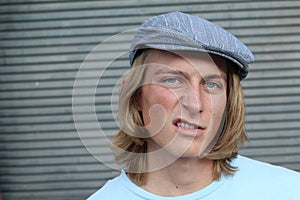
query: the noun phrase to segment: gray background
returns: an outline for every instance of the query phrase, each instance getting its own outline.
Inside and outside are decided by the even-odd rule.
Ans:
[[[300,1],[248,1],[196,0],[108,1],[4,0],[0,0],[0,170],[0,187],[5,200],[14,199],[84,199],[103,185],[107,179],[114,177],[117,172],[103,165],[86,150],[76,131],[72,110],[72,90],[76,74],[82,62],[92,49],[104,40],[123,31],[137,27],[145,18],[169,11],[182,11],[206,18],[222,26],[239,37],[254,52],[257,62],[251,65],[250,75],[243,83],[247,112],[247,131],[252,141],[240,152],[245,155],[300,171],[300,52]],[[116,60],[104,74],[96,91],[96,113],[103,130],[110,136],[117,131],[117,126],[113,119],[111,107],[116,106],[116,100],[111,104],[112,90],[122,74],[127,71],[129,64],[125,54]],[[82,92],[78,105],[81,116],[81,131],[88,138],[90,147],[107,156],[105,161],[110,162],[113,158],[109,152],[101,148],[106,142],[105,138],[99,134],[99,129],[92,125],[88,107],[90,97],[88,92]],[[124,37],[122,41],[113,42],[101,51],[83,78],[85,85],[82,91],[88,91],[98,77],[98,71],[107,67],[106,62],[114,57],[114,53],[126,51],[130,37]]]

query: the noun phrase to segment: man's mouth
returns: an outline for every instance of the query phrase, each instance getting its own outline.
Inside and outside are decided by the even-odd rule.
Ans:
[[[184,128],[187,129],[193,129],[198,130],[198,129],[202,130],[206,129],[202,127],[193,123],[190,123],[186,121],[184,121],[180,119],[179,119],[177,120],[176,120],[174,124],[178,127]]]
[[[190,124],[183,122],[178,122],[176,125],[179,127],[191,129],[198,129],[198,126]]]

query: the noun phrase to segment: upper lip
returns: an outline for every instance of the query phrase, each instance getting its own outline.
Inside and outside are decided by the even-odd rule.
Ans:
[[[205,128],[205,127],[193,122],[191,122],[191,121],[179,118],[178,118],[174,120],[173,123],[173,124],[177,126],[177,123],[180,122],[186,123],[194,126],[198,128],[199,129],[200,129],[204,130]]]

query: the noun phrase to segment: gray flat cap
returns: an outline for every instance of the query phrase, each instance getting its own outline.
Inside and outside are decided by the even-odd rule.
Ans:
[[[248,64],[254,61],[254,57],[250,50],[246,46],[246,45],[229,32],[218,26],[202,18],[179,12],[171,12],[173,13],[162,14],[145,20],[136,32],[133,40],[131,44],[130,55],[130,64],[132,64],[137,54],[138,50],[149,48],[164,50],[184,50],[205,52],[218,55],[231,61],[239,67],[238,73],[241,80],[247,76],[249,69]]]

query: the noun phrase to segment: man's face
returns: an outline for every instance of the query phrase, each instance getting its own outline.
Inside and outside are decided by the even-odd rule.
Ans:
[[[143,118],[145,127],[149,133],[148,144],[148,151],[151,152],[163,149],[164,153],[170,155],[177,157],[203,157],[207,150],[216,139],[226,105],[226,78],[226,65],[225,60],[219,57],[214,57],[214,62],[209,55],[204,53],[181,52],[180,56],[174,53],[163,51],[153,50],[150,56],[145,74],[144,83],[141,89],[141,95],[139,101],[140,110]]]

